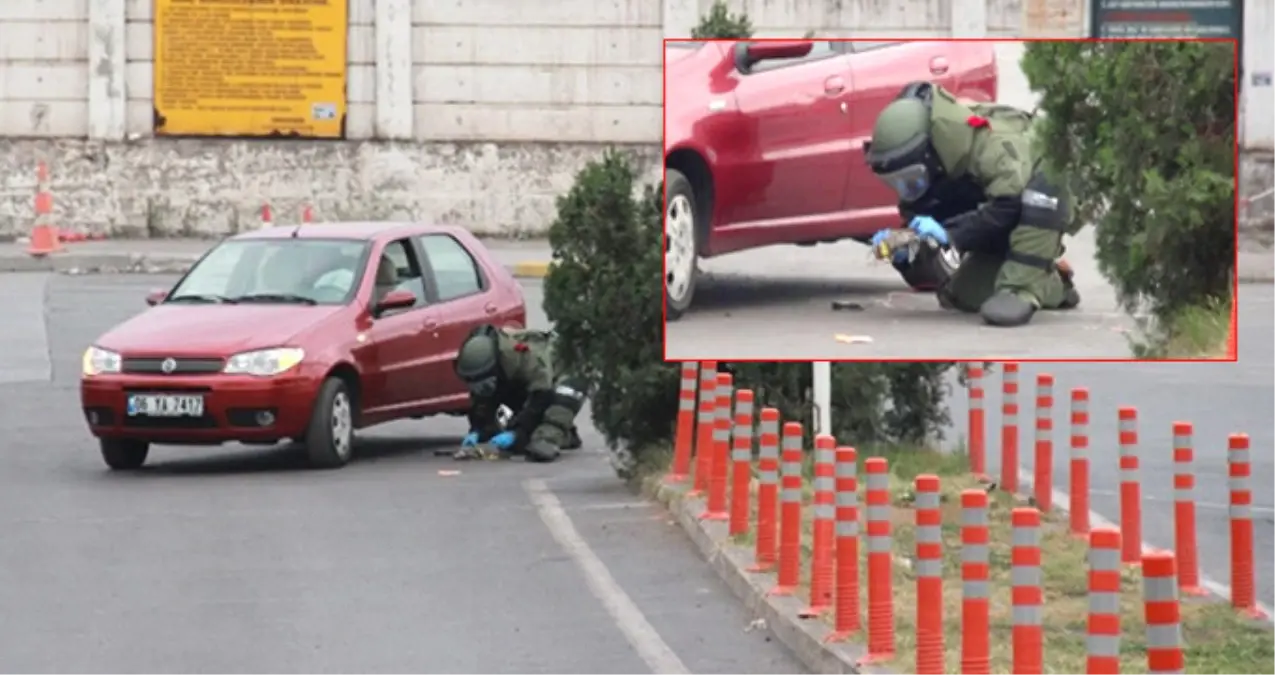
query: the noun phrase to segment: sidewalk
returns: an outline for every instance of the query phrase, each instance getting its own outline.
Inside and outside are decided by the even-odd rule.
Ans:
[[[19,243],[0,243],[0,273],[50,271],[74,274],[107,273],[182,273],[217,241],[214,240],[178,239],[144,239],[95,241],[64,244],[61,252],[39,258],[32,257],[26,251],[26,245]],[[545,275],[551,255],[547,240],[483,240],[497,260],[504,265],[518,278],[539,279]]]

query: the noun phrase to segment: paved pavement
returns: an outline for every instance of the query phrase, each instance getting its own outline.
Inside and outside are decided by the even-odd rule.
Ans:
[[[44,275],[0,275],[7,314],[24,316],[1,332],[0,426],[7,434],[0,475],[0,672],[622,672],[791,673],[805,671],[765,630],[749,631],[750,617],[661,510],[630,494],[609,471],[596,430],[582,426],[586,449],[557,464],[457,463],[432,456],[432,447],[455,447],[465,428],[454,418],[398,423],[368,431],[359,446],[360,459],[339,472],[307,471],[287,448],[157,449],[147,469],[135,474],[107,473],[78,413],[77,380],[81,350],[102,330],[142,309],[145,291],[172,278],[120,275],[87,277]],[[528,301],[539,305],[540,285],[529,282]],[[43,313],[48,325],[25,320]],[[26,370],[9,370],[30,357]]]
[[[1067,259],[1074,267],[1083,305],[1069,312],[1041,312],[1030,325],[1012,330],[985,326],[979,317],[941,309],[933,293],[913,293],[889,264],[873,260],[868,248],[854,241],[814,247],[779,246],[738,253],[702,262],[704,276],[697,287],[693,307],[681,319],[666,324],[665,357],[671,360],[871,359],[988,358],[1130,358],[1126,332],[1133,328],[1133,321],[1116,307],[1114,291],[1098,273],[1093,258],[1092,234],[1083,233],[1069,241]],[[834,311],[830,306],[835,299],[856,303],[861,309]],[[871,342],[847,343],[838,341],[837,335],[869,338]]]
[[[1229,537],[1227,469],[1227,436],[1231,433],[1248,433],[1251,440],[1253,502],[1258,600],[1275,607],[1275,498],[1270,487],[1275,483],[1275,436],[1270,414],[1275,407],[1275,363],[1270,338],[1275,329],[1275,290],[1269,284],[1240,286],[1239,357],[1238,363],[1126,364],[1064,363],[1023,363],[1020,388],[1020,456],[1023,469],[1034,468],[1031,421],[1036,373],[1047,372],[1055,375],[1054,487],[1068,490],[1067,412],[1071,388],[1081,386],[1090,388],[1092,509],[1119,523],[1117,406],[1129,405],[1138,407],[1142,492],[1144,499],[1143,539],[1153,546],[1173,548],[1172,422],[1187,421],[1194,423],[1197,514],[1202,571],[1214,580],[1229,585]],[[986,380],[987,400],[988,458],[992,476],[999,476],[1000,373]],[[967,415],[963,394],[953,397],[952,418],[958,422],[950,440],[965,432]]]

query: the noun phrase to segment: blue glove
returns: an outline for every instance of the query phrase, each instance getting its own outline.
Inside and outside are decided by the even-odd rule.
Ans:
[[[934,219],[928,216],[915,216],[908,225],[919,237],[931,239],[942,245],[949,245],[949,239],[946,230]]]
[[[464,438],[461,443],[461,447],[464,448],[475,447],[478,442],[479,436],[477,432],[469,432]]]
[[[887,229],[883,229],[874,234],[870,242],[871,247],[875,250],[890,234],[891,230]]]
[[[494,437],[490,441],[491,445],[502,451],[510,449],[513,445],[515,443],[516,437],[515,433],[511,431],[504,431]]]

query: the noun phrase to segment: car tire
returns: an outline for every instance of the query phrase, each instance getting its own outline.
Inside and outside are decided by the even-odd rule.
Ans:
[[[665,243],[664,280],[665,287],[666,321],[675,321],[688,310],[692,302],[696,284],[699,236],[698,206],[692,185],[685,175],[675,169],[666,169],[666,201],[664,217]]]
[[[941,250],[935,265],[910,265],[902,268],[896,267],[904,281],[915,291],[930,292],[935,291],[947,282],[959,266],[961,255],[954,249],[947,247]]]
[[[354,411],[353,400],[345,383],[339,377],[329,377],[322,384],[313,407],[304,442],[310,464],[316,468],[327,469],[339,468],[347,464],[352,456]]]
[[[108,467],[114,471],[129,471],[138,469],[143,466],[148,456],[149,450],[149,442],[129,439],[99,439],[101,454]]]

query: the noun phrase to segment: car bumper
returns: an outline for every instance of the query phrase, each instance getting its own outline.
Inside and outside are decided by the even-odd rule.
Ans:
[[[82,378],[81,383],[82,410],[91,433],[98,438],[124,438],[171,444],[216,444],[233,441],[248,442],[268,442],[304,436],[318,384],[314,379],[301,375],[270,378],[219,375],[186,377],[177,376],[104,375]],[[157,394],[199,395],[203,397],[204,408],[202,417],[160,417],[128,416],[127,396],[134,393]]]

